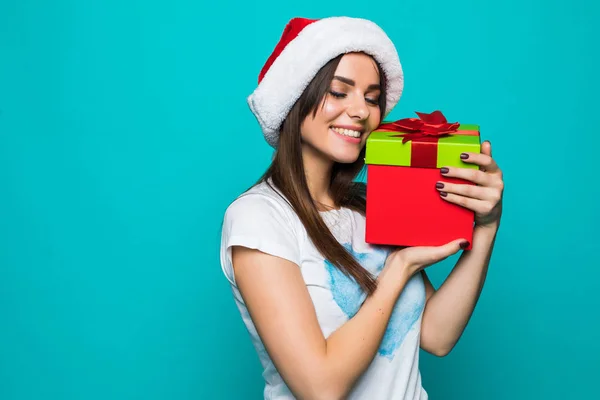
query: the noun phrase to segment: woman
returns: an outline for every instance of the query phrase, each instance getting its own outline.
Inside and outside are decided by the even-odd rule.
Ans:
[[[276,149],[272,164],[260,181],[230,204],[224,218],[221,253],[222,268],[231,285],[234,297],[264,367],[265,399],[427,399],[427,392],[423,389],[418,365],[419,347],[440,357],[448,353],[459,339],[471,315],[482,288],[500,218],[503,187],[502,175],[491,155],[490,143],[482,144],[482,154],[467,154],[465,161],[480,165],[480,170],[450,168],[446,176],[470,180],[478,186],[445,183],[439,194],[447,201],[472,209],[477,217],[471,252],[464,252],[449,277],[436,292],[423,269],[460,251],[467,244],[462,238],[438,247],[386,248],[365,243],[365,186],[353,181],[364,165],[365,140],[399,100],[403,85],[402,69],[393,43],[375,23],[361,19],[337,17],[314,20],[295,18],[288,23],[278,44],[259,76],[259,86],[249,98],[249,104],[258,121],[268,143]]]

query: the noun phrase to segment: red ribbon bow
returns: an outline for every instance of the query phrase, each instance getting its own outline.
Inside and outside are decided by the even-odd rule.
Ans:
[[[407,132],[400,135],[393,135],[393,137],[403,137],[403,144],[411,140],[429,137],[433,137],[438,138],[453,133],[457,131],[461,123],[448,123],[445,117],[441,111],[435,111],[429,114],[425,113],[415,112],[420,118],[408,118],[402,119],[389,123],[381,124],[376,130],[381,130],[397,132]]]

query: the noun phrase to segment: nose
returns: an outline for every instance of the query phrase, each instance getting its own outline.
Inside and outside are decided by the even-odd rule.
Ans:
[[[370,113],[368,106],[365,100],[357,96],[349,105],[347,109],[347,113],[352,119],[365,120],[369,117]]]

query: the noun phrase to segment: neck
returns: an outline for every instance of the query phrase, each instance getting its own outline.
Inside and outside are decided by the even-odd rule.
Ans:
[[[337,207],[333,203],[333,199],[330,192],[330,185],[333,162],[322,155],[315,154],[313,151],[303,151],[303,162],[306,179],[310,194],[312,198],[317,204],[317,208],[325,210]]]

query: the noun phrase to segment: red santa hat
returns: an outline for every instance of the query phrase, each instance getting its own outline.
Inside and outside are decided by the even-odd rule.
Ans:
[[[382,115],[386,117],[399,101],[403,88],[403,72],[395,46],[382,29],[373,22],[365,19],[346,17],[331,17],[322,19],[293,18],[288,22],[278,43],[259,74],[258,86],[248,98],[248,104],[260,125],[266,140],[273,147],[277,147],[280,127],[292,107],[319,70],[329,61],[341,54],[352,52],[363,52],[373,57],[380,65],[384,72],[386,80],[386,109]]]

